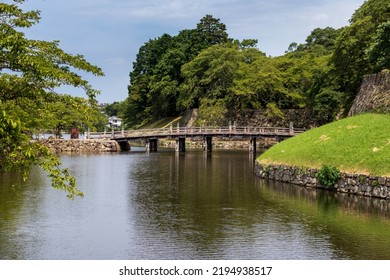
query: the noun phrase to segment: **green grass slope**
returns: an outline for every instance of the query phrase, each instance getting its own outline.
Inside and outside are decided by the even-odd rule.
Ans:
[[[269,149],[258,158],[258,161],[263,164],[282,164],[306,167],[319,168],[324,164],[333,165],[337,167],[344,172],[375,175],[376,176],[390,176],[390,115],[372,114],[365,114],[347,118],[310,130],[295,137],[285,140]]]
[[[147,129],[164,128],[169,127],[171,124],[175,127],[182,117],[180,116],[178,117],[170,117],[162,118],[146,124],[138,128],[139,129]]]

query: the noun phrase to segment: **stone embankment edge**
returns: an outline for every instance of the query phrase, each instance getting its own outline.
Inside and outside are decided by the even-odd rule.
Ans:
[[[390,200],[390,177],[373,176],[361,174],[356,174],[340,173],[340,178],[333,188],[327,188],[320,185],[316,177],[318,171],[317,169],[275,164],[271,164],[263,165],[256,160],[255,165],[255,174],[260,178],[279,181],[307,187],[326,189],[344,193],[359,195],[363,196],[380,198]]]
[[[97,153],[118,152],[121,150],[119,145],[116,141],[107,139],[69,139],[71,140],[65,139],[42,139],[38,141],[43,145],[47,147],[54,153],[60,154],[77,153],[83,154],[84,153]]]

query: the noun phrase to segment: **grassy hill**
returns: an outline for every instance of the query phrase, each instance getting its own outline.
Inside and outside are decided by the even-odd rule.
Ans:
[[[334,165],[344,172],[364,174],[369,174],[379,176],[390,176],[390,114],[364,114],[340,120],[306,132],[302,134],[284,141],[274,146],[268,150],[258,158],[259,162],[265,164],[283,164],[307,167],[320,168],[323,164]]]

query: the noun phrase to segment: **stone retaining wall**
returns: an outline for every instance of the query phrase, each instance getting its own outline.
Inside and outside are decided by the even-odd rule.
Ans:
[[[219,138],[215,137],[212,141],[213,149],[219,149],[223,150],[224,149],[228,150],[243,149],[250,149],[250,139],[244,140],[226,140]],[[257,139],[257,149],[259,150],[269,148],[279,142],[276,138],[265,138],[263,139]],[[190,138],[186,138],[186,148],[193,149],[202,149],[204,144],[202,140],[194,140]],[[176,148],[176,141],[171,139],[160,139],[159,143],[161,147],[170,148]]]
[[[390,177],[383,177],[371,176],[360,174],[354,174],[340,173],[341,177],[332,189],[331,187],[330,189],[340,192],[372,197],[376,197],[390,200]],[[255,166],[255,174],[261,178],[274,180],[289,183],[295,184],[307,187],[322,188],[329,189],[325,187],[320,185],[316,177],[318,170],[314,169],[291,166],[283,165],[263,165],[256,161]]]
[[[113,140],[97,139],[73,139],[69,140],[61,139],[43,139],[39,141],[53,152],[58,154],[63,153],[93,153],[112,152],[116,152],[120,151],[120,147],[118,143]]]
[[[357,114],[370,112],[377,113],[390,113],[390,70],[384,70],[377,74],[370,75],[364,76],[360,90],[354,101],[354,102],[349,112],[348,116],[356,115]]]

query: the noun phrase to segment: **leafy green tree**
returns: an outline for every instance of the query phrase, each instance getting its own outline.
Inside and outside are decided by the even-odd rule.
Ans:
[[[226,31],[226,25],[220,22],[220,19],[216,19],[211,15],[207,15],[203,17],[197,25],[196,31],[198,36],[197,37],[199,41],[203,44],[202,49],[206,48],[212,45],[227,43],[228,41],[228,35]]]
[[[390,21],[389,21],[382,24],[378,27],[376,36],[375,36],[371,45],[367,51],[369,61],[373,64],[376,71],[380,71],[384,69],[390,69]]]
[[[109,104],[106,104],[103,108],[104,113],[108,116],[117,116],[121,118],[123,118],[123,116],[126,104],[124,101],[119,102],[117,101],[114,102]]]
[[[315,96],[314,101],[314,108],[313,106],[314,115],[319,119],[321,124],[327,123],[333,121],[336,115],[339,111],[341,106],[341,99],[342,95],[341,93],[328,88],[323,88],[318,95]]]
[[[181,73],[181,67],[186,61],[186,55],[179,49],[171,48],[161,58],[155,69],[154,74],[151,79],[150,86],[149,97],[151,101],[151,109],[153,118],[165,117],[177,115],[178,111],[175,104],[179,94],[179,86],[183,80]]]
[[[256,44],[256,40],[245,40],[242,42],[236,42],[216,45],[204,50],[194,59],[182,67],[182,73],[185,79],[182,85],[181,92],[178,102],[179,105],[186,109],[193,108],[199,108],[199,116],[203,123],[207,123],[206,116],[210,118],[209,121],[215,125],[214,116],[218,113],[220,121],[225,122],[224,118],[234,120],[237,114],[244,110],[254,110],[262,108],[266,108],[269,103],[283,107],[286,103],[296,102],[294,93],[289,91],[285,86],[284,79],[284,75],[279,69],[275,59],[267,57],[260,51],[252,47]],[[280,113],[280,110],[273,110],[272,112]]]
[[[23,132],[24,128],[20,120],[15,120],[9,117],[4,110],[0,112],[0,145],[3,149],[0,149],[0,166],[3,171],[22,173],[24,180],[27,180],[30,166],[33,164],[38,165],[47,172],[51,180],[53,187],[67,192],[69,198],[73,198],[76,196],[83,196],[82,192],[76,188],[76,182],[73,176],[65,169],[60,168],[61,164],[59,158],[50,152],[47,148],[36,142],[31,142],[27,134]]]
[[[250,60],[242,59],[240,63],[240,67],[234,80],[234,90],[236,101],[235,110],[252,109],[256,109],[265,108],[268,103],[272,102],[282,106],[288,94],[283,79],[283,73],[278,68],[275,59],[267,57],[264,54],[257,52],[256,56],[252,55]],[[244,51],[241,55],[245,55]]]
[[[237,45],[227,44],[224,45],[220,44],[211,47],[203,51],[194,59],[182,67],[182,73],[185,79],[181,88],[181,93],[178,102],[179,107],[183,109],[198,108],[202,105],[202,100],[212,99],[212,100],[228,98],[233,81],[235,75],[239,65],[239,51]]]
[[[102,70],[86,61],[83,56],[69,54],[60,49],[58,41],[51,42],[28,39],[21,30],[32,27],[40,21],[40,11],[25,11],[20,7],[25,0],[14,0],[12,4],[0,3],[0,116],[1,120],[0,139],[1,148],[0,159],[0,170],[22,172],[27,177],[29,166],[35,163],[48,172],[48,176],[51,178],[53,187],[67,191],[70,198],[83,195],[76,187],[75,180],[66,169],[61,168],[59,159],[45,147],[38,143],[31,143],[29,134],[43,124],[37,114],[45,109],[45,104],[56,102],[60,96],[51,94],[62,85],[67,85],[83,88],[89,98],[88,102],[92,106],[96,105],[96,96],[98,92],[85,80],[78,74],[79,70],[99,76],[103,75]],[[30,115],[31,121],[26,122],[26,115],[32,112],[29,108],[33,108],[38,113]]]
[[[228,36],[226,32],[226,26],[217,19],[209,15],[207,15],[200,20],[195,29],[180,31],[178,35],[173,37],[166,34],[154,40],[150,40],[140,48],[130,76],[130,84],[128,88],[129,96],[126,101],[127,105],[124,116],[126,123],[131,127],[135,127],[151,120],[179,114],[182,107],[177,107],[177,101],[180,97],[180,89],[184,79],[181,69],[183,65],[195,58],[202,50],[216,44],[224,43],[228,41]]]
[[[242,42],[238,42],[240,46],[241,49],[253,49],[257,47],[258,41],[257,39],[246,39],[242,40]]]
[[[339,90],[346,93],[346,98],[345,103],[347,104],[353,101],[357,93],[361,83],[362,78],[364,75],[372,72],[372,68],[365,54],[365,50],[369,47],[371,38],[371,33],[374,28],[374,25],[369,17],[366,17],[353,23],[351,26],[344,28],[337,40],[336,44],[336,48],[332,58],[332,60],[334,67],[334,77],[338,80]]]
[[[323,47],[328,50],[332,50],[334,49],[336,40],[340,32],[340,30],[335,29],[331,27],[327,27],[325,28],[318,28],[314,29],[311,33],[306,39],[306,46],[309,48],[318,45],[324,46]]]
[[[61,95],[56,97],[57,100],[54,102],[46,103],[41,115],[42,121],[42,127],[54,130],[56,136],[61,136],[62,131],[69,131],[73,127],[77,127],[82,133],[87,129],[94,131],[97,125],[104,123],[106,119],[100,111],[91,107],[87,99],[78,97],[74,97],[67,95]]]
[[[161,58],[172,45],[172,37],[167,34],[163,34],[162,36],[153,40],[150,40],[141,47],[137,55],[136,60],[133,64],[133,69],[130,75],[130,84],[128,87],[129,96],[127,100],[127,108],[125,114],[125,118],[128,125],[131,126],[152,120],[153,114],[151,107],[152,102],[150,94],[151,88],[151,82],[156,68]]]
[[[225,115],[226,116],[228,112],[225,102],[223,99],[213,99],[203,98],[200,103],[201,104],[198,111],[198,116],[195,123],[196,126],[227,126]]]

